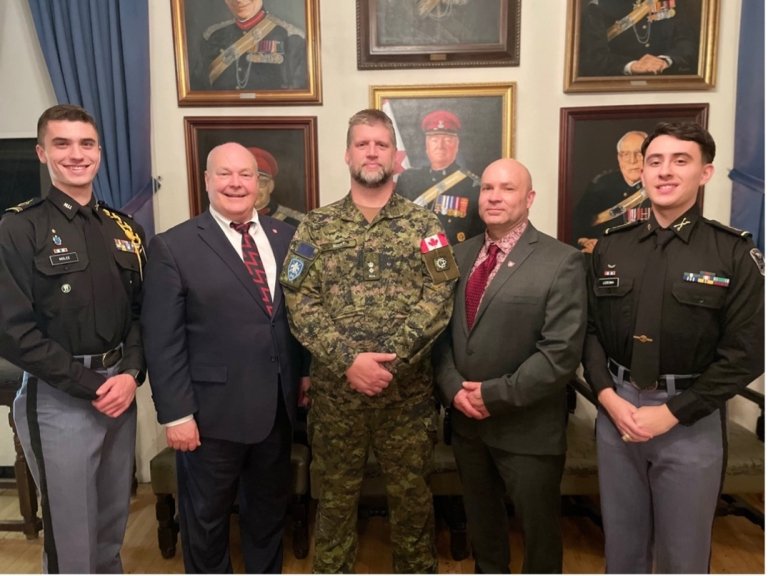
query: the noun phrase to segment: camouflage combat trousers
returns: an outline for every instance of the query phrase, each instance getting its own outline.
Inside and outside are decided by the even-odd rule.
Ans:
[[[428,483],[436,434],[436,410],[432,400],[413,405],[379,408],[348,408],[326,398],[314,397],[309,417],[312,452],[312,477],[321,479],[322,493],[317,510],[315,534],[315,551],[313,571],[317,573],[353,573],[357,549],[357,508],[368,452],[371,447],[385,477],[393,553],[393,568],[395,573],[434,573],[437,569],[436,553],[434,543],[434,515],[431,492]]]

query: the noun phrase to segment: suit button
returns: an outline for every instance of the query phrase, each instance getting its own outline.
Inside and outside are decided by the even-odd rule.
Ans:
[[[474,352],[474,350],[472,349],[467,349],[467,353],[468,355],[472,355]]]
[[[271,356],[270,359],[270,361],[274,363],[275,362],[277,361],[277,357],[275,356]]]

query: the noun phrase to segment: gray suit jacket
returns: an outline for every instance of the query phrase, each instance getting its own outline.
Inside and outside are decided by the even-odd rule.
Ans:
[[[562,454],[565,450],[566,408],[566,384],[579,364],[586,324],[586,287],[583,257],[580,252],[535,229],[530,221],[524,234],[502,264],[483,296],[472,331],[467,328],[465,308],[466,283],[473,264],[484,242],[484,235],[476,236],[454,248],[461,276],[459,281],[451,324],[436,345],[433,355],[438,394],[444,406],[450,406],[463,381],[482,381],[482,398],[490,414],[489,418],[479,421],[467,418],[457,410],[452,411],[452,426],[457,433],[470,438],[480,437],[488,445],[523,454]]]

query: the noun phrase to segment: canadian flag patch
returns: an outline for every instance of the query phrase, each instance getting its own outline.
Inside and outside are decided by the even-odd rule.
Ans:
[[[422,238],[421,245],[421,253],[427,253],[433,250],[449,245],[447,238],[444,233],[439,233],[423,239]]]

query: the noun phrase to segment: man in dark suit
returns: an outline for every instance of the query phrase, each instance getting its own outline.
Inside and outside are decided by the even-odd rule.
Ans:
[[[566,384],[578,365],[585,331],[586,297],[583,258],[578,251],[536,230],[527,218],[535,195],[527,168],[513,159],[498,159],[483,172],[478,208],[487,231],[455,247],[460,277],[451,325],[438,342],[433,355],[438,392],[443,403],[451,408],[453,446],[463,486],[469,532],[478,573],[508,573],[510,560],[505,494],[510,496],[523,526],[524,544],[523,572],[562,573],[562,544],[559,525],[560,483],[565,459],[566,405]]]
[[[238,143],[226,143],[210,151],[204,178],[211,206],[208,211],[157,236],[151,241],[146,272],[142,326],[153,394],[159,422],[165,425],[168,445],[177,450],[178,489],[185,568],[187,572],[220,573],[232,571],[229,549],[229,513],[235,498],[239,496],[240,530],[247,573],[277,573],[281,572],[283,522],[289,497],[291,431],[300,389],[302,349],[290,334],[280,285],[276,282],[294,230],[290,225],[257,213],[254,207],[258,185],[257,165],[253,155]]]

